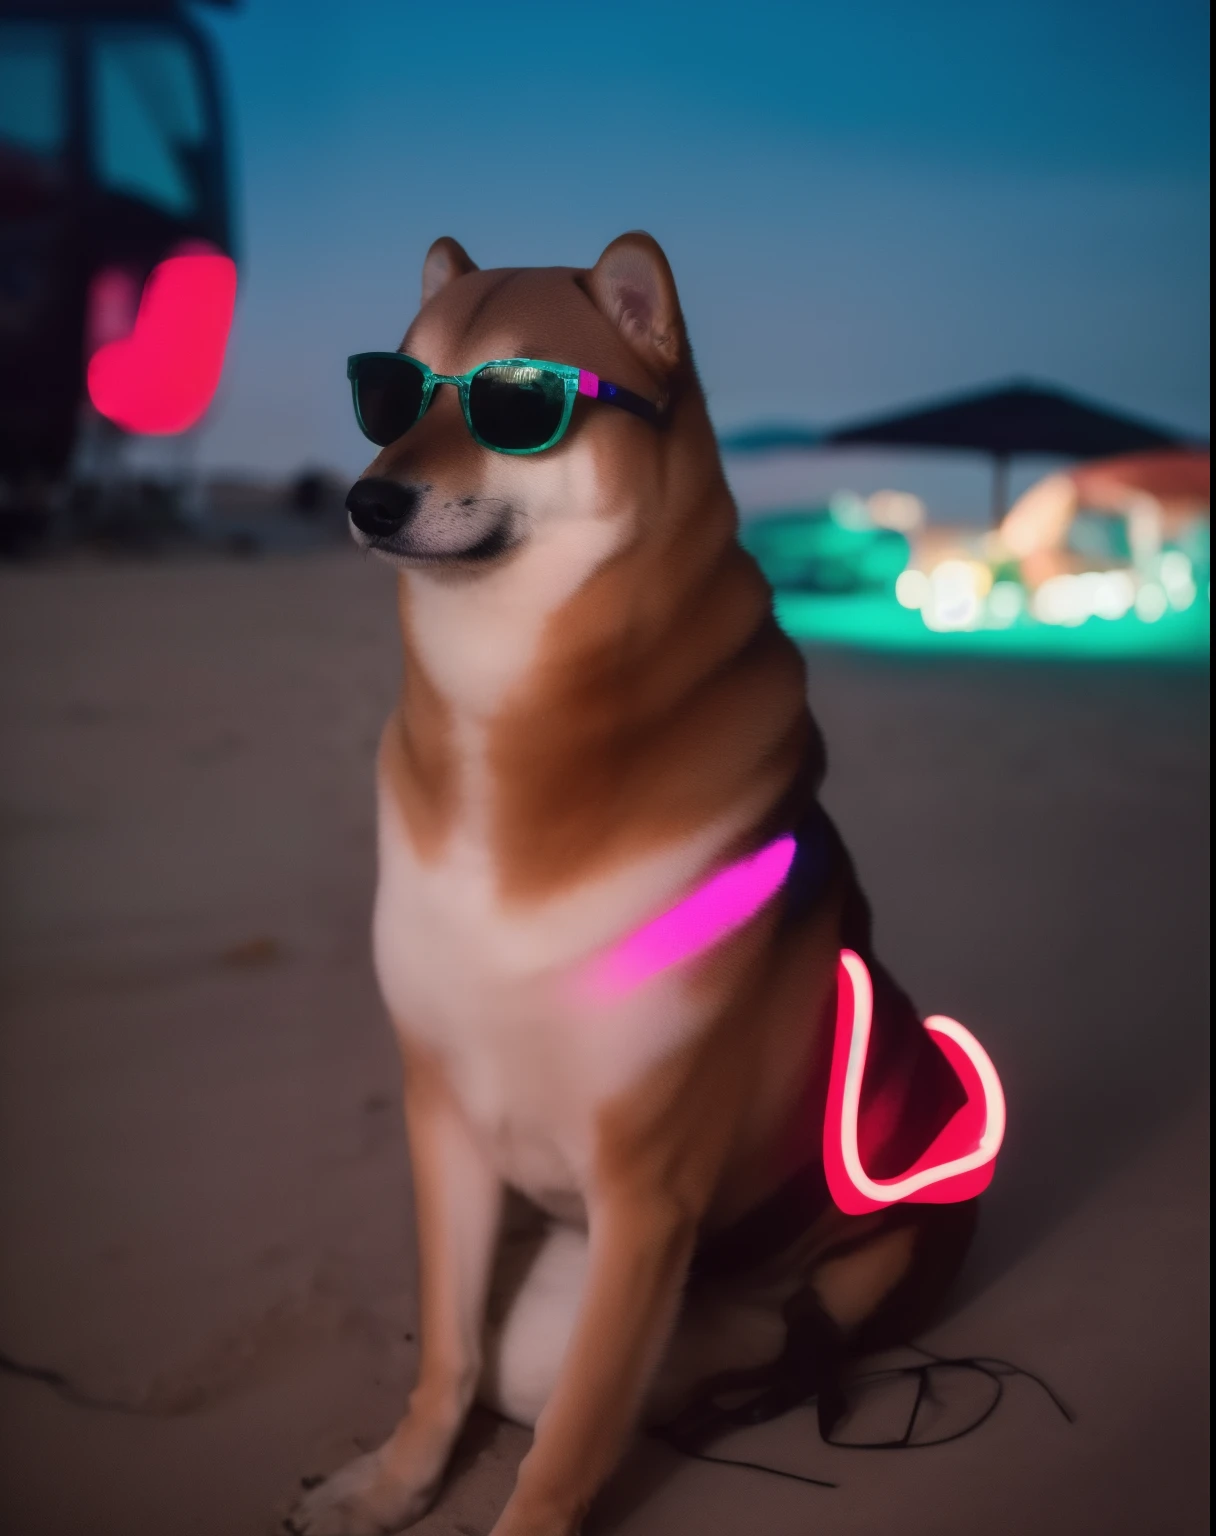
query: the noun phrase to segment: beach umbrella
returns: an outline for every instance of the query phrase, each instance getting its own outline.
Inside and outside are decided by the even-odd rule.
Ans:
[[[792,427],[755,428],[724,439],[723,447],[732,452],[759,452],[806,448],[869,446],[973,451],[990,455],[994,465],[993,520],[1003,516],[1007,500],[1008,465],[1014,455],[1053,455],[1073,459],[1090,459],[1186,445],[1185,435],[1048,386],[1017,382],[991,387],[820,430]]]

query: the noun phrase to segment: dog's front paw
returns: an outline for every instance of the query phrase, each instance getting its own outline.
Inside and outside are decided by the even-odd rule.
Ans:
[[[294,1536],[389,1536],[421,1517],[431,1501],[434,1487],[420,1487],[391,1462],[386,1447],[358,1458],[306,1494],[286,1521],[286,1530]]]

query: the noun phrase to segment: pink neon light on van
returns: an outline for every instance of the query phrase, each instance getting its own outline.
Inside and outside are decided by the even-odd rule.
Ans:
[[[126,431],[165,436],[185,431],[200,419],[212,401],[220,377],[235,304],[236,272],[234,261],[214,249],[194,244],[160,262],[146,279],[131,333],[104,342],[91,356],[87,371],[88,396],[97,410]],[[99,304],[110,296],[114,274],[102,271],[94,281],[94,297]]]

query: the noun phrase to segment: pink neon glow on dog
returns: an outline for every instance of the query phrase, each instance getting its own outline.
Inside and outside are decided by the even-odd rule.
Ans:
[[[131,432],[163,435],[185,431],[200,418],[209,405],[219,381],[235,302],[237,269],[229,257],[205,247],[170,256],[155,267],[144,286],[132,333],[101,345],[88,363],[87,382],[90,399],[100,413]]]
[[[863,1214],[896,1202],[949,1203],[970,1199],[989,1185],[1005,1131],[1006,1109],[1000,1080],[987,1053],[964,1026],[944,1016],[931,1016],[923,1024],[956,1072],[967,1099],[915,1163],[899,1179],[871,1180],[862,1166],[858,1145],[858,1116],[872,1021],[873,993],[868,969],[856,953],[843,949],[838,963],[836,1029],[823,1141],[825,1175],[834,1202],[846,1214]]]
[[[923,1023],[965,1090],[965,1101],[912,1166],[897,1179],[871,1179],[861,1163],[858,1134],[862,1090],[872,1026],[873,990],[867,966],[855,952],[845,949],[839,956],[834,1046],[823,1134],[823,1156],[826,1179],[833,1201],[843,1213],[861,1215],[897,1202],[951,1203],[973,1198],[989,1185],[1005,1131],[1006,1109],[1002,1086],[990,1058],[970,1032],[955,1020],[935,1014]],[[780,889],[793,861],[796,840],[787,835],[715,875],[690,896],[591,962],[581,975],[582,983],[599,1002],[620,998],[665,969],[704,951],[747,921]]]
[[[584,982],[594,996],[603,1000],[622,996],[658,973],[709,948],[756,913],[781,887],[794,857],[795,840],[787,834],[717,874],[688,897],[629,936],[592,962],[584,974]]]
[[[595,399],[598,395],[599,381],[598,376],[587,370],[580,369],[578,379],[578,393]]]

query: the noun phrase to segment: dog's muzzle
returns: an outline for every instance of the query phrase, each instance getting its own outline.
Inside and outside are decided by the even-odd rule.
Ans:
[[[345,505],[353,525],[360,532],[371,538],[389,538],[400,532],[416,513],[419,499],[418,490],[386,478],[371,477],[359,480],[352,487],[346,499]]]

